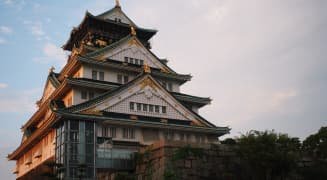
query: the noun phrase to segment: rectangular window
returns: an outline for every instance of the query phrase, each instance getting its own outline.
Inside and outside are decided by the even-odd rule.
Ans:
[[[135,59],[131,58],[129,60],[131,64],[134,64],[134,60]]]
[[[147,104],[143,104],[143,111],[147,112],[148,110],[148,105]]]
[[[166,106],[162,106],[162,113],[164,113],[164,115],[167,111]]]
[[[93,70],[92,71],[92,78],[93,80],[97,80],[97,71]]]
[[[141,111],[141,108],[142,104],[141,103],[137,103],[137,111]]]
[[[140,60],[140,65],[143,65],[144,64],[144,60]]]
[[[153,112],[154,110],[154,106],[153,105],[149,105],[149,112]]]
[[[94,97],[94,92],[89,92],[89,99],[93,99]]]
[[[166,82],[162,82],[162,86],[167,89],[167,83]]]
[[[87,99],[87,92],[86,91],[82,91],[81,94],[81,99]]]
[[[128,139],[134,139],[135,137],[135,130],[132,128],[123,128],[123,138]]]
[[[110,134],[112,138],[116,138],[116,128],[115,127],[111,127],[110,130]]]
[[[134,102],[130,102],[130,110],[134,110],[135,109],[134,106],[135,103]]]
[[[128,57],[124,57],[124,62],[127,63],[128,63]]]
[[[171,91],[172,91],[172,83],[168,83],[168,90]]]
[[[104,72],[99,72],[99,80],[104,81]]]
[[[158,113],[159,113],[159,106],[157,105],[155,105],[155,112]]]
[[[124,83],[127,83],[129,81],[129,77],[128,76],[124,76]]]
[[[117,82],[122,84],[122,76],[123,75],[119,74],[117,76]]]
[[[139,64],[139,59],[135,59],[135,64]]]

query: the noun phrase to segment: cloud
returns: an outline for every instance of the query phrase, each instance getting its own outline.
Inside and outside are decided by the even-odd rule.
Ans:
[[[53,62],[59,64],[61,67],[66,61],[67,56],[65,52],[65,51],[61,50],[63,49],[58,47],[54,44],[50,43],[46,43],[43,48],[43,52],[44,56],[42,57],[40,57],[34,58],[34,61],[40,63],[49,63]]]
[[[8,42],[4,39],[0,37],[0,45],[3,44],[7,43]]]
[[[0,89],[3,89],[8,87],[8,84],[2,83],[0,83]]]
[[[36,37],[37,37],[37,40],[40,40],[45,37],[46,34],[43,29],[43,25],[42,22],[36,21],[37,22],[27,21],[26,20],[22,23],[26,25],[32,34]]]
[[[17,91],[7,90],[6,91],[1,93],[0,96],[0,113],[20,113],[33,112],[37,109],[35,103],[37,99],[41,92],[41,88],[36,88],[38,89],[33,89],[21,91]]]
[[[11,34],[13,32],[11,28],[6,26],[0,26],[0,32],[4,34]]]

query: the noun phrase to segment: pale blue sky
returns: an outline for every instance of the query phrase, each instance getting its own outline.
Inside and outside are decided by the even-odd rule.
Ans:
[[[144,0],[121,0],[122,8],[138,26],[159,29],[158,33],[152,40],[153,51],[160,57],[167,57],[172,68],[181,73],[191,73],[194,79],[182,87],[183,92],[200,96],[209,96],[214,100],[210,106],[201,109],[200,113],[210,121],[219,126],[231,126],[232,136],[254,129],[262,130],[271,129],[303,138],[318,130],[320,126],[327,126],[327,45],[327,1],[321,0],[310,1],[304,0],[238,0],[181,0],[177,1],[169,0],[162,1]],[[35,110],[35,102],[40,98],[48,70],[52,65],[59,69],[65,62],[65,54],[60,48],[66,41],[73,26],[78,26],[87,9],[94,14],[98,14],[113,7],[114,0],[58,0],[54,1],[20,0],[0,0],[0,115],[1,119],[0,134],[0,150],[2,158],[20,143],[21,134],[19,129]],[[2,163],[0,169],[6,165]],[[2,170],[1,174],[7,171]]]

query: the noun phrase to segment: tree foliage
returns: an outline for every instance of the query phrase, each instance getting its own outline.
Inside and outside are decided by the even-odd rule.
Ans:
[[[262,132],[258,131],[251,131],[246,134],[240,135],[242,136],[237,139],[237,143],[239,148],[238,152],[249,174],[252,178],[250,179],[273,179],[279,177],[282,179],[287,176],[296,165],[296,163],[299,157],[299,152],[301,144],[298,138],[292,138],[285,134],[278,134],[273,131],[266,131]]]

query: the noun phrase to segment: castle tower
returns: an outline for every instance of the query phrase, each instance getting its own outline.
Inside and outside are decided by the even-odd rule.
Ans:
[[[85,16],[80,25],[72,30],[69,39],[62,48],[71,52],[66,64],[57,74],[51,67],[44,89],[43,95],[37,104],[39,108],[27,122],[22,126],[23,136],[21,144],[15,151],[8,155],[8,159],[17,161],[15,171],[18,179],[44,179],[48,177],[55,176],[60,179],[96,179],[116,171],[129,171],[134,169],[133,154],[141,148],[159,141],[180,141],[194,143],[209,143],[218,142],[218,137],[230,132],[228,127],[218,127],[208,121],[198,114],[198,109],[210,103],[211,99],[180,93],[180,86],[191,80],[191,76],[177,73],[167,65],[167,60],[158,58],[151,50],[151,45],[149,41],[158,31],[139,27],[123,12],[119,2],[115,7],[108,11],[96,16],[86,12]]]

